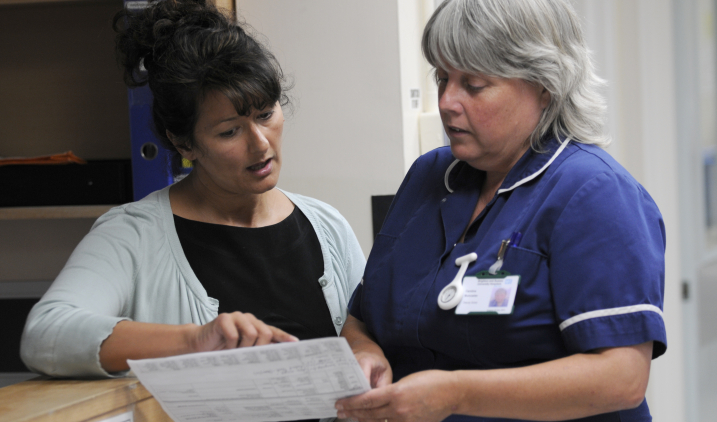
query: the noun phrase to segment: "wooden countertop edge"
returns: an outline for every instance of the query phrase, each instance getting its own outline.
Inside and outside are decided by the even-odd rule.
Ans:
[[[69,380],[41,377],[0,389],[0,422],[27,422],[74,421],[85,420],[152,397],[136,378],[107,379],[97,380]]]

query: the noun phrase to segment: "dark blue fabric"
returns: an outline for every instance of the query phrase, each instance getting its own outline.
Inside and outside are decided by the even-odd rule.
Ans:
[[[561,331],[560,324],[573,317],[594,311],[649,304],[663,309],[665,232],[660,212],[646,191],[607,153],[596,147],[571,142],[547,169],[536,178],[512,190],[495,196],[466,234],[465,243],[457,243],[475,207],[484,173],[460,162],[449,174],[450,194],[444,183],[445,172],[454,160],[449,148],[439,148],[417,159],[400,188],[369,256],[363,284],[357,288],[349,306],[352,315],[365,322],[392,364],[395,381],[413,372],[429,369],[484,369],[522,367],[604,347],[628,346],[654,340],[653,358],[666,352],[666,336],[662,314],[648,310],[587,319],[573,324]],[[495,261],[501,241],[517,231],[523,234],[520,247],[508,249],[502,269],[521,276],[513,315],[458,316],[437,306],[438,293],[457,275],[456,258],[475,251],[479,259],[468,267],[469,275],[488,269]],[[555,140],[549,142],[544,153],[526,152],[505,179],[502,190],[539,171],[555,154],[560,144]],[[645,402],[636,409],[585,419],[581,421],[651,421]],[[493,419],[454,417],[448,420],[488,421]]]

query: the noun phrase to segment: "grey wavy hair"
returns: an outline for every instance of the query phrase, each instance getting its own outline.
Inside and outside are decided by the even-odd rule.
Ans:
[[[605,109],[605,101],[599,91],[606,83],[596,75],[576,14],[571,6],[566,0],[445,0],[436,10],[425,27],[422,40],[422,49],[425,57],[432,66],[439,69],[451,68],[468,73],[507,78],[519,78],[545,87],[551,95],[550,101],[529,140],[534,150],[542,150],[541,140],[547,135],[558,137],[569,137],[578,142],[606,147],[611,140],[602,132]]]

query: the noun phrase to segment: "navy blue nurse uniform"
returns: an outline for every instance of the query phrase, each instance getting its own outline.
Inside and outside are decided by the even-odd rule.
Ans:
[[[626,346],[654,341],[653,359],[666,351],[666,336],[663,316],[665,230],[660,211],[644,188],[606,152],[596,146],[548,140],[541,154],[529,149],[510,171],[499,190],[466,233],[464,243],[457,243],[474,210],[485,173],[455,159],[447,146],[420,156],[404,179],[369,256],[362,285],[357,288],[349,305],[350,314],[365,323],[383,350],[393,369],[394,381],[421,370],[489,369],[522,367],[600,348]],[[523,234],[519,246],[508,248],[502,269],[521,276],[512,315],[455,315],[454,310],[444,311],[437,306],[438,294],[457,274],[455,259],[474,251],[479,258],[468,267],[467,276],[488,269],[496,260],[501,241],[509,239],[515,231]],[[651,421],[646,401],[639,408],[589,417],[579,421]],[[452,415],[447,421],[507,421],[499,419]]]

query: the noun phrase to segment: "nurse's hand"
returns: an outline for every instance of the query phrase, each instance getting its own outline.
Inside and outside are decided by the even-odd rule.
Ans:
[[[271,343],[290,342],[300,341],[297,338],[275,327],[266,324],[249,313],[234,312],[219,314],[217,318],[206,324],[191,330],[187,339],[190,349],[196,352],[230,349],[240,347],[246,347],[263,345]]]
[[[392,371],[386,358],[381,354],[372,353],[369,351],[355,351],[355,357],[363,371],[372,388],[376,388],[385,386],[391,384],[392,380]]]
[[[383,352],[368,331],[364,323],[351,315],[349,315],[340,335],[346,338],[356,358],[372,388],[382,387],[388,385],[392,382],[392,371],[390,365]]]
[[[419,372],[408,376],[393,384],[371,390],[364,394],[340,400],[335,403],[339,418],[353,418],[362,422],[377,421],[404,422],[402,421],[429,422],[440,421],[451,415],[455,409],[454,403],[460,398],[455,396],[460,394],[456,389],[450,372],[433,370]]]

